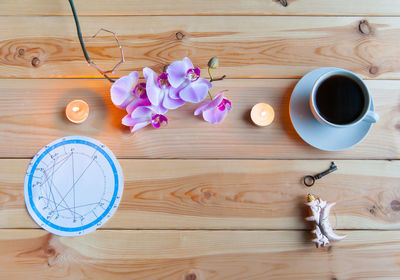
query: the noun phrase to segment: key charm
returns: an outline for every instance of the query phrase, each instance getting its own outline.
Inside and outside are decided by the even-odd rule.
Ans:
[[[331,162],[331,165],[329,169],[325,171],[315,175],[314,176],[310,175],[305,176],[303,180],[305,186],[310,187],[314,185],[315,181],[332,172],[338,169],[335,163],[333,162]]]

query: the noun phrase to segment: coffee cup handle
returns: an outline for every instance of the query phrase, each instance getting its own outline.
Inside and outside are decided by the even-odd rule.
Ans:
[[[369,110],[366,115],[364,119],[366,121],[371,123],[375,123],[379,120],[379,116],[375,111],[371,110]]]

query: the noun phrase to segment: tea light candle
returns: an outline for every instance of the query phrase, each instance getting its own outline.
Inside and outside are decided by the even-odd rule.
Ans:
[[[255,124],[259,126],[267,126],[273,122],[274,118],[274,114],[275,116],[274,110],[269,104],[263,103],[259,103],[255,105],[254,105],[251,111],[251,118],[254,123]]]
[[[85,101],[81,100],[74,100],[69,103],[68,104],[66,108],[66,116],[71,122],[76,123],[81,123],[85,121],[88,117],[89,113],[89,107],[87,103]]]

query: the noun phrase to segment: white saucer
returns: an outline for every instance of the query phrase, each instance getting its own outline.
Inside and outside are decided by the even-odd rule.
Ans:
[[[326,125],[324,125],[315,119],[310,109],[309,100],[312,87],[316,80],[322,75],[327,72],[338,68],[328,67],[324,67],[313,70],[302,77],[295,87],[292,93],[290,103],[290,115],[291,121],[296,131],[301,138],[310,145],[322,150],[329,151],[338,151],[347,149],[361,142],[366,137],[372,125],[373,124],[366,121],[362,121],[356,125],[344,128],[336,128]],[[370,109],[374,110],[373,102],[371,101]]]

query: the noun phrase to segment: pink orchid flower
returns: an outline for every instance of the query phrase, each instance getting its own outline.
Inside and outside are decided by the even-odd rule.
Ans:
[[[194,115],[198,115],[202,113],[204,120],[213,124],[220,123],[226,116],[229,111],[231,111],[232,105],[231,107],[231,102],[227,99],[223,97],[223,91],[216,96],[214,98],[212,101],[206,101],[204,102],[195,110]]]
[[[113,103],[118,107],[126,110],[128,114],[122,119],[122,124],[131,127],[131,132],[134,132],[150,124],[157,128],[169,121],[164,115],[161,115],[167,111],[162,108],[152,105],[148,97],[146,89],[146,83],[138,83],[139,77],[138,72],[131,72],[129,75],[122,77],[116,81],[111,88],[111,98]]]
[[[118,107],[122,109],[126,109],[131,112],[139,106],[147,106],[151,105],[151,104],[147,97],[146,88],[146,83],[138,83],[139,77],[138,72],[134,71],[129,74],[129,75],[121,77],[121,78],[115,81],[111,88],[111,99],[114,104]]]
[[[128,126],[134,132],[151,124],[156,128],[166,125],[168,121],[164,114],[170,109],[175,109],[183,105],[187,102],[197,103],[203,101],[212,85],[209,81],[200,77],[200,70],[197,66],[195,69],[189,58],[185,57],[183,60],[172,63],[167,69],[167,71],[158,76],[151,68],[143,68],[143,74],[147,83],[139,83],[139,74],[135,71],[126,76],[120,78],[111,86],[111,98],[113,103],[118,107],[126,110],[128,114],[122,119],[122,124]],[[231,110],[231,102],[227,99],[223,97],[222,91],[213,99],[205,102],[198,107],[194,113],[196,115],[202,114],[204,119],[213,124],[221,122]]]
[[[168,80],[173,89],[174,95],[177,96],[183,100],[188,102],[197,103],[202,101],[206,98],[208,90],[213,86],[209,81],[205,79],[200,77],[200,69],[197,67],[195,68],[189,58],[185,57],[182,61],[177,61],[173,63],[167,68]]]
[[[122,119],[122,124],[130,127],[132,133],[140,129],[145,127],[150,124],[152,124],[154,128],[158,128],[168,123],[168,118],[161,114],[157,111],[157,107],[151,106],[140,106],[136,108]]]
[[[148,68],[143,68],[143,74],[146,80],[146,88],[149,99],[151,104],[159,108],[158,110],[163,114],[169,109],[175,109],[185,104],[185,101],[180,98],[176,93],[176,91],[173,91],[168,79],[168,74],[165,72],[158,76],[156,74],[152,69]]]

